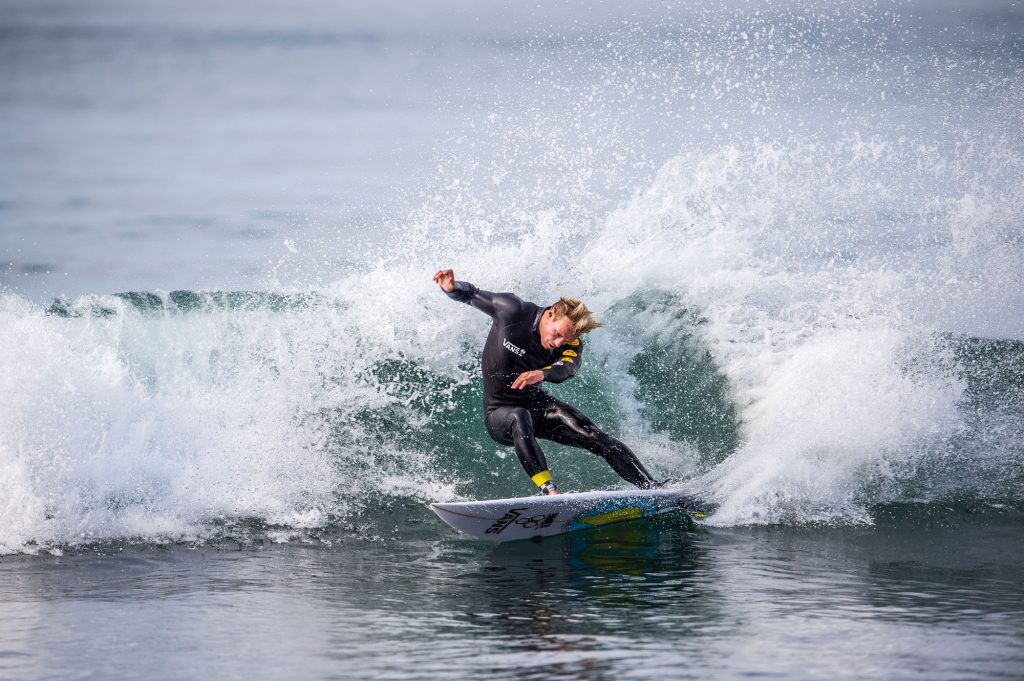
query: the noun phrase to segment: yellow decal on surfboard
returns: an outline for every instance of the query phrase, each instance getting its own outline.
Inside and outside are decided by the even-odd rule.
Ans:
[[[640,518],[644,516],[641,509],[637,507],[627,507],[615,510],[609,512],[586,517],[578,518],[577,522],[583,523],[593,526],[599,526],[616,522]]]

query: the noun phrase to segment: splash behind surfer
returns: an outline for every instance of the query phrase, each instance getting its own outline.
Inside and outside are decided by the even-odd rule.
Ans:
[[[576,408],[555,398],[541,387],[542,382],[560,383],[573,377],[581,365],[584,347],[581,336],[603,326],[579,299],[564,297],[551,306],[541,307],[509,293],[495,293],[482,290],[467,282],[455,280],[453,269],[441,269],[432,278],[450,298],[470,305],[490,316],[493,321],[483,352],[482,369],[484,385],[485,424],[491,437],[500,444],[514,446],[519,459],[527,473],[544,494],[558,494],[542,450],[537,442],[538,438],[585,449],[605,459],[620,477],[645,490],[655,486],[654,478],[625,444],[603,432]]]

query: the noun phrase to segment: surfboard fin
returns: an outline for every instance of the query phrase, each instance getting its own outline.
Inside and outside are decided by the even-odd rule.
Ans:
[[[713,513],[717,510],[718,505],[713,502],[708,501],[697,496],[688,496],[681,496],[676,502],[676,506],[695,518],[702,519]]]

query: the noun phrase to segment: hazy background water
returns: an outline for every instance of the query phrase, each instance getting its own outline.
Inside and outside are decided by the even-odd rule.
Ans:
[[[491,119],[515,129],[505,143],[525,162],[544,133],[566,155],[596,153],[615,190],[604,197],[611,206],[640,187],[635,183],[696,140],[761,138],[819,128],[832,136],[879,133],[953,141],[966,130],[1006,135],[1006,120],[987,125],[1019,102],[1021,9],[1013,2],[872,4],[839,11],[826,3],[614,4],[519,3],[482,9],[469,2],[437,2],[421,7],[396,1],[364,6],[315,2],[255,3],[62,2],[36,3],[3,0],[0,185],[2,284],[36,298],[127,290],[262,287],[276,283],[274,263],[297,258],[285,241],[302,240],[317,251],[298,261],[284,283],[303,286],[331,283],[363,234],[379,234],[384,218],[402,216],[421,202],[425,181],[437,177],[437,159],[469,141],[472,162],[493,161],[494,144],[479,129]],[[564,126],[575,126],[585,145],[566,145]],[[560,158],[562,175],[573,167]]]
[[[438,2],[423,6],[390,1],[366,7],[350,3],[178,3],[172,8],[157,2],[30,3],[7,0],[3,3],[2,182],[4,285],[33,297],[153,289],[263,288],[277,283],[277,260],[296,256],[286,241],[302,240],[319,250],[297,264],[285,283],[303,286],[329,283],[364,235],[379,234],[385,216],[404,213],[416,204],[424,182],[435,175],[437,158],[487,116],[529,98],[543,75],[524,55],[557,52],[559,41],[596,41],[603,31],[690,15],[692,8],[668,10],[653,2],[622,8],[598,3],[583,11],[568,4],[526,3],[482,9],[468,2]]]
[[[489,74],[499,70],[504,50],[495,42],[509,35],[495,16],[477,32],[468,6],[438,4],[424,9],[398,2],[369,8],[325,3],[219,3],[214,9],[203,3],[48,3],[3,3],[2,164],[4,283],[28,294],[44,296],[157,288],[224,288],[268,285],[274,260],[288,253],[283,240],[315,232],[341,258],[346,238],[381,220],[379,204],[423,178],[433,154],[465,124],[465,110],[478,105],[491,89]]]
[[[590,3],[302,3],[0,2],[0,676],[15,678],[356,678],[547,677],[1020,678],[1024,616],[1021,515],[1024,487],[1024,10],[1016,3]],[[485,287],[516,291],[540,303],[562,292],[584,296],[611,324],[591,340],[586,369],[560,392],[630,444],[659,475],[679,478],[721,507],[699,531],[677,518],[503,549],[456,537],[424,508],[427,501],[529,493],[510,451],[492,445],[482,428],[477,363],[486,320],[438,295],[428,276],[442,264]],[[608,488],[619,481],[589,455],[550,447],[553,470],[565,488]]]

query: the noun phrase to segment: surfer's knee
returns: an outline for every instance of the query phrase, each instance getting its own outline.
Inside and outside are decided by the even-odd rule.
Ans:
[[[602,431],[595,428],[594,440],[606,449],[619,453],[631,454],[630,450],[624,443]]]
[[[500,444],[513,445],[517,438],[530,437],[533,432],[532,418],[526,409],[518,408],[502,407],[489,412],[485,417],[485,425],[491,438]]]
[[[610,463],[619,462],[627,463],[636,461],[636,457],[630,448],[619,440],[599,430],[597,430],[592,440],[593,446],[592,450]]]
[[[602,450],[606,452],[615,451],[620,451],[626,448],[624,444],[609,435],[588,420],[587,422],[579,425],[577,431],[586,442],[590,444],[592,448]]]
[[[523,408],[510,409],[509,415],[510,425],[513,436],[529,436],[533,434],[533,420],[529,411]]]

